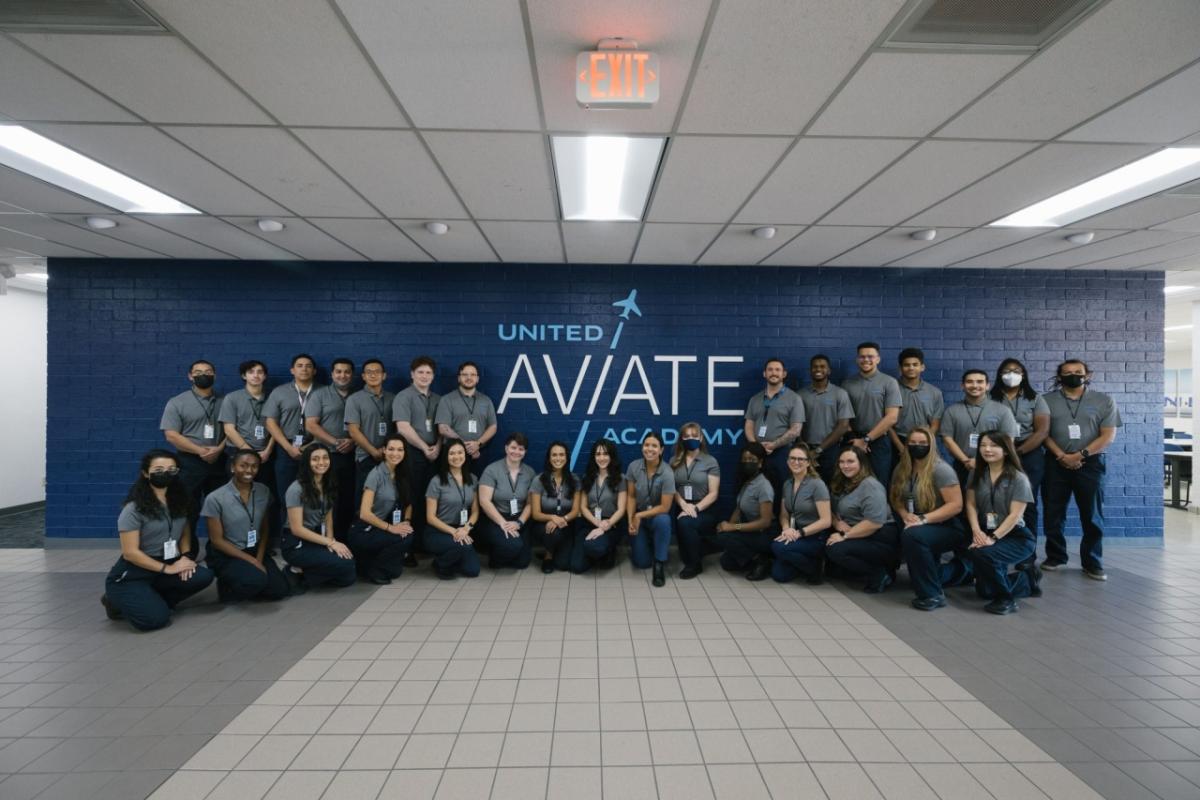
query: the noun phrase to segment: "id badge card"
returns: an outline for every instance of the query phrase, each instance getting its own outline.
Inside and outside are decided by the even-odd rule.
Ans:
[[[971,433],[969,436],[969,448],[974,449],[978,449],[979,437],[980,435],[977,433]]]
[[[178,542],[172,539],[169,539],[163,543],[163,556],[164,560],[171,560],[179,557]]]
[[[425,431],[428,433],[433,431],[432,424],[432,420],[427,418],[425,421]]]
[[[467,509],[461,509],[459,516],[459,522],[460,526],[465,526],[468,522],[469,517],[469,513]]]
[[[260,425],[256,425],[253,430],[253,434],[254,438],[261,441],[261,440],[265,439],[265,431],[264,426]]]
[[[517,498],[510,498],[509,505],[509,513],[514,516],[519,514],[520,510]]]
[[[767,435],[767,425],[764,423],[759,426],[757,433],[757,438],[761,439]]]
[[[293,447],[303,447],[304,442],[304,438],[302,434],[298,434],[293,437]]]
[[[205,424],[203,430],[203,436],[206,440],[210,440],[215,438],[215,426],[211,424]]]
[[[403,522],[403,511],[400,509],[394,509],[392,513],[392,524],[397,525]]]
[[[320,534],[323,536],[327,535],[326,534],[326,525],[323,521],[320,526]]]
[[[988,531],[996,529],[999,523],[998,514],[989,511],[986,515],[986,527]]]
[[[789,519],[789,526],[794,530],[800,533],[800,527],[802,527],[798,525],[798,519],[795,515],[791,515]]]
[[[684,499],[688,501],[693,501],[693,487],[690,485],[685,485],[683,493]]]
[[[1069,439],[1073,440],[1077,440],[1081,439],[1081,426],[1073,423],[1068,426],[1068,431]]]
[[[598,522],[603,521],[602,507],[598,505],[593,510],[593,515],[594,519]]]
[[[914,499],[910,497],[906,501],[906,508],[907,512],[911,514],[915,513],[915,506]]]
[[[467,433],[474,434],[478,433],[478,424],[477,420],[473,419],[468,419]]]
[[[387,435],[387,423],[381,421],[378,425],[378,435],[382,437]]]
[[[255,547],[258,541],[258,537],[256,529],[251,528],[251,529],[247,531],[247,547]]]

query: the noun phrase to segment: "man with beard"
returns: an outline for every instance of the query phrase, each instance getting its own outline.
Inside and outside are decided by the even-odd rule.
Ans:
[[[224,448],[225,436],[218,423],[222,404],[220,396],[214,392],[215,367],[207,360],[197,360],[189,366],[188,376],[191,386],[188,390],[170,398],[166,404],[160,423],[166,441],[176,449],[178,455],[179,479],[185,487],[191,500],[188,519],[195,533],[203,496],[224,484],[228,478],[225,472]],[[195,548],[196,538],[194,534],[190,540]]]
[[[744,415],[745,441],[761,443],[767,455],[767,465],[764,473],[774,489],[775,497],[779,498],[783,479],[788,473],[786,467],[786,456],[789,446],[799,437],[805,418],[805,408],[799,394],[788,390],[784,383],[787,376],[786,367],[782,359],[773,357],[765,362],[762,375],[766,381],[765,389],[750,399]]]
[[[461,364],[458,370],[458,389],[440,399],[436,410],[435,421],[439,433],[446,439],[458,439],[462,441],[474,466],[479,464],[483,449],[498,431],[498,423],[493,402],[488,396],[476,390],[480,375],[478,365],[469,361]]]

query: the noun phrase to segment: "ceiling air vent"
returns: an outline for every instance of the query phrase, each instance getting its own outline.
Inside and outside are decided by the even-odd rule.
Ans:
[[[0,0],[0,30],[15,31],[105,32],[162,32],[166,29],[134,0]]]
[[[882,46],[900,48],[1037,50],[1068,25],[1106,0],[919,0],[894,28]]]

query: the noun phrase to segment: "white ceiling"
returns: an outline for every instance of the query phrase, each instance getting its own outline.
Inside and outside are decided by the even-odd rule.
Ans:
[[[881,49],[885,31],[915,0],[726,0],[440,0],[431,4],[385,0],[142,0],[169,31],[162,35],[0,33],[0,120],[17,121],[204,211],[204,217],[128,216],[0,167],[0,259],[29,269],[43,256],[186,258],[875,266],[1166,269],[1172,282],[1200,284],[1200,197],[1150,197],[1058,231],[986,228],[992,220],[1163,147],[1200,139],[1200,9],[1197,0],[1108,0],[1036,53]],[[560,132],[663,134],[671,137],[643,223],[560,222],[548,136]],[[653,110],[588,112],[574,101],[574,55],[611,36],[628,36],[661,56],[661,100]],[[120,221],[114,230],[90,231],[83,217],[102,212]],[[283,232],[265,235],[254,223],[261,216],[285,222]],[[1091,245],[1071,245],[1065,233],[1095,230]],[[433,219],[450,224],[446,236],[432,236],[422,224]],[[940,232],[931,243],[908,234],[931,226]],[[778,228],[772,240],[751,234],[763,224]]]

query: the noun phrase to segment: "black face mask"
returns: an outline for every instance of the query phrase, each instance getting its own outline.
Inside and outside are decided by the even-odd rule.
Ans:
[[[1062,386],[1073,389],[1080,388],[1085,383],[1085,376],[1074,374],[1069,374],[1067,375],[1060,376],[1060,382]]]
[[[202,389],[209,389],[214,385],[215,377],[211,375],[202,375],[193,376],[193,382],[196,387]]]
[[[151,485],[157,488],[167,488],[175,480],[177,473],[173,472],[154,472],[149,474],[149,481]]]
[[[923,459],[929,455],[931,447],[927,444],[923,445],[911,444],[906,446],[909,454],[912,459],[917,460]]]
[[[760,468],[759,464],[755,462],[739,462],[738,469],[740,476],[744,479],[748,480],[758,475]]]

